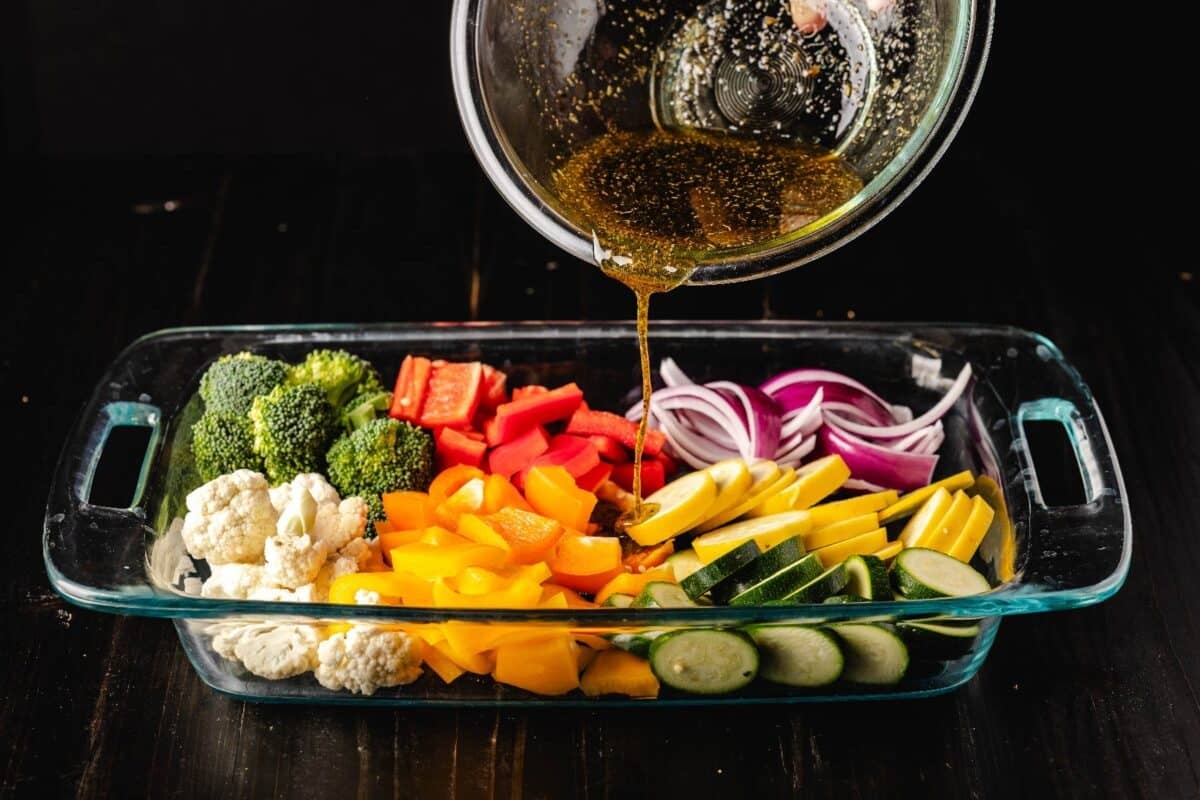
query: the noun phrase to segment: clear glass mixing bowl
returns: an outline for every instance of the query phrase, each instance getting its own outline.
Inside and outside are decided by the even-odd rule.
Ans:
[[[948,146],[973,98],[985,63],[993,24],[993,0],[454,0],[450,46],[454,88],[467,136],[486,173],[509,204],[540,233],[581,260],[596,261],[591,227],[558,201],[551,175],[573,149],[606,131],[690,128],[817,143],[845,157],[863,179],[863,188],[840,207],[797,228],[753,245],[715,250],[701,261],[691,283],[716,283],[757,278],[805,263],[853,239],[887,214],[923,179]],[[826,23],[815,33],[796,24],[806,9],[820,9]]]

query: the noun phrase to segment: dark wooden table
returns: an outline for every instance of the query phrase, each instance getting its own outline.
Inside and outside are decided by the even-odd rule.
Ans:
[[[502,204],[464,148],[448,104],[440,107],[445,146],[428,137],[387,157],[24,158],[11,160],[3,191],[7,204],[0,374],[5,454],[6,547],[0,562],[0,795],[475,797],[741,796],[916,797],[1194,797],[1200,794],[1200,400],[1200,301],[1190,262],[1175,261],[1167,236],[1131,224],[1143,197],[1014,128],[1015,109],[1049,112],[1053,103],[1028,94],[1037,69],[1025,56],[1041,45],[1033,12],[1013,6],[1001,21],[996,55],[974,114],[940,168],[902,208],[860,240],[818,263],[771,280],[720,289],[684,289],[655,303],[660,318],[759,318],[988,321],[1035,328],[1056,340],[1089,381],[1109,422],[1127,481],[1135,531],[1133,567],[1123,591],[1103,606],[1082,611],[1008,619],[979,677],[953,695],[924,701],[710,710],[554,712],[336,710],[245,704],[214,693],[196,679],[166,621],[104,616],[68,606],[50,590],[41,564],[40,534],[48,477],[68,426],[106,363],[134,336],[169,325],[255,322],[627,318],[633,306],[625,291],[545,244]]]

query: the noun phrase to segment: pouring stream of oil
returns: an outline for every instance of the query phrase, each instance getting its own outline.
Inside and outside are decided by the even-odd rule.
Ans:
[[[601,135],[574,152],[553,174],[554,185],[566,212],[590,227],[602,250],[612,253],[599,264],[605,273],[628,286],[635,293],[643,411],[635,445],[634,493],[637,499],[631,524],[653,510],[642,507],[642,460],[652,392],[648,340],[649,301],[652,294],[669,291],[686,282],[701,262],[724,250],[757,244],[792,233],[832,212],[861,189],[862,181],[842,158],[817,147],[800,143],[749,139],[694,130],[652,132],[612,132]]]

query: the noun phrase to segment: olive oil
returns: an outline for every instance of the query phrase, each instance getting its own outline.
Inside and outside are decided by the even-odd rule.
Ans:
[[[834,211],[862,187],[862,181],[843,159],[811,144],[739,137],[690,129],[681,131],[613,132],[603,134],[576,150],[553,174],[555,189],[565,211],[593,230],[603,272],[627,285],[635,293],[643,410],[635,447],[634,493],[637,499],[634,520],[643,517],[641,481],[644,441],[649,415],[651,384],[647,327],[651,294],[672,290],[686,281],[701,262],[741,248],[788,236]]]

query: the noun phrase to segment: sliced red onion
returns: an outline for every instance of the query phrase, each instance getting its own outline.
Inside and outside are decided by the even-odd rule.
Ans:
[[[892,408],[883,398],[858,381],[836,372],[817,369],[797,369],[779,374],[760,385],[760,389],[778,402],[785,413],[801,405],[805,405],[818,388],[823,388],[826,402],[845,402],[856,406],[880,420],[880,424],[891,424],[896,420]]]
[[[855,479],[894,489],[906,491],[922,487],[928,484],[938,461],[937,455],[919,454],[893,451],[867,441],[851,433],[827,424],[818,431],[824,453],[842,456]]]
[[[813,436],[808,436],[796,445],[786,451],[781,450],[774,460],[781,466],[796,466],[803,458],[811,453],[815,449],[817,442],[817,437]]]
[[[708,387],[721,394],[737,408],[741,417],[747,424],[752,451],[751,456],[755,458],[772,458],[776,453],[780,437],[781,415],[778,407],[772,399],[756,387],[745,386],[729,382],[720,381],[707,384]]]
[[[663,359],[660,363],[660,374],[666,386],[671,387],[695,384],[682,370],[673,359],[668,357]]]
[[[919,417],[900,424],[885,426],[865,425],[830,413],[826,413],[826,421],[845,431],[874,438],[890,438],[906,436],[941,419],[954,405],[965,390],[971,378],[972,372],[970,364],[965,364],[950,389],[935,405]]]
[[[820,425],[822,421],[821,414],[821,407],[824,397],[824,390],[819,387],[807,406],[787,413],[782,418],[781,437],[788,437],[797,432],[806,433],[813,433]]]

